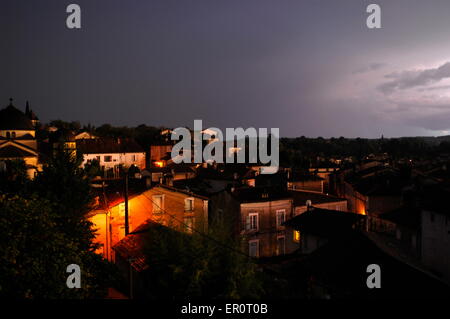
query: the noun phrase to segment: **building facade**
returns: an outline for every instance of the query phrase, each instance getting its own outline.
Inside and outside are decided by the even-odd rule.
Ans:
[[[124,139],[120,138],[116,139],[110,138],[101,138],[97,139],[82,139],[76,140],[76,144],[77,150],[83,154],[83,166],[89,162],[96,161],[100,164],[99,165],[106,177],[117,177],[120,167],[127,168],[135,166],[141,170],[145,169],[146,154],[142,147],[135,142],[134,139]]]
[[[10,99],[10,104],[4,109],[0,110],[0,161],[17,160],[23,160],[27,169],[27,173],[30,178],[34,177],[36,173],[41,167],[39,156],[35,127],[34,123],[37,123],[37,119],[34,114],[27,108],[28,112],[24,113],[12,105],[12,99]],[[34,116],[30,118],[31,114]]]
[[[135,229],[149,220],[163,225],[175,230],[191,234],[195,231],[206,232],[208,227],[208,219],[209,199],[206,197],[187,192],[171,187],[160,185],[152,188],[139,194],[129,197],[128,204],[128,215],[129,233],[133,232]],[[111,248],[126,236],[125,231],[125,203],[123,197],[111,203],[107,203],[101,207],[92,211],[89,218],[97,231],[95,240],[102,247],[97,251],[110,260],[114,260]]]
[[[238,236],[242,241],[242,250],[250,256],[256,258],[283,255],[291,251],[291,239],[287,238],[285,226],[283,224],[286,220],[292,217],[293,211],[293,200],[287,192],[280,190],[270,189],[255,187],[244,187],[240,188],[222,191],[211,198],[212,212],[211,220],[220,216],[233,224],[234,236]]]

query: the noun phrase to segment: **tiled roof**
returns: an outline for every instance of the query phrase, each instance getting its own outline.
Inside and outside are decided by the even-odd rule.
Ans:
[[[304,232],[325,237],[330,237],[336,235],[342,234],[342,232],[351,230],[354,225],[365,218],[365,216],[353,213],[311,207],[308,211],[296,216],[285,223],[287,225]]]
[[[421,218],[421,211],[419,208],[411,206],[402,206],[386,213],[379,215],[380,218],[388,220],[398,225],[401,225],[413,228],[415,229],[420,226]]]
[[[148,235],[150,229],[152,228],[162,232],[171,232],[171,234],[177,233],[183,235],[183,234],[150,220],[147,220],[127,236],[113,246],[114,251],[123,258],[131,261],[132,267],[138,271],[144,270],[148,268],[144,251],[144,247],[146,239],[145,235]]]
[[[76,141],[77,146],[77,150],[84,154],[95,154],[118,153],[139,153],[144,152],[143,148],[133,139],[129,138],[121,138],[117,139],[111,138],[101,138],[97,139],[82,139]]]
[[[290,194],[286,191],[282,189],[274,187],[270,188],[264,187],[241,187],[235,189],[231,192],[231,196],[241,203],[262,202],[278,200],[285,199],[289,199],[291,198]]]
[[[11,104],[0,111],[0,130],[34,130],[34,127],[30,119],[21,111],[16,108]]]
[[[145,262],[145,256],[143,252],[144,241],[144,236],[146,232],[155,222],[148,221],[137,227],[134,231],[113,246],[114,251],[118,254],[123,258],[127,260],[131,260],[131,264],[135,270],[140,271],[145,270],[148,266]]]
[[[406,262],[397,255],[393,256],[382,246],[377,244],[371,235],[375,233],[366,233],[354,231],[336,237],[327,244],[313,252],[307,258],[300,263],[294,263],[292,269],[297,274],[306,267],[316,283],[325,287],[338,298],[372,298],[376,299],[387,298],[406,299],[425,298],[448,298],[450,291],[448,286],[443,283],[434,276],[423,270]],[[366,282],[367,274],[366,269],[369,264],[376,264],[381,266],[382,289],[367,289]]]
[[[173,186],[178,189],[182,190],[186,190],[202,196],[206,196],[207,197],[222,191],[226,189],[229,184],[229,182],[225,180],[208,180],[202,179],[197,177],[197,178],[177,180],[173,181]]]
[[[28,157],[32,157],[36,156],[36,155],[30,152],[14,146],[13,145],[9,145],[4,147],[0,148],[0,158],[13,158]]]
[[[175,192],[181,193],[186,195],[199,198],[204,200],[208,200],[208,194],[206,194],[202,192],[197,192],[193,189],[177,187],[170,186],[162,184],[159,184],[154,187],[156,188],[160,188]]]
[[[310,200],[312,204],[313,205],[336,202],[346,201],[346,199],[333,196],[315,192],[303,191],[289,191],[290,194],[294,201],[294,206],[306,206],[306,201]]]
[[[308,174],[300,172],[297,172],[293,171],[288,180],[293,182],[298,181],[319,181],[324,180],[324,179],[317,175],[312,174]]]
[[[21,136],[14,138],[14,140],[32,140],[36,139],[30,134],[29,133],[25,134]]]
[[[438,184],[439,185],[432,186],[428,188],[423,190],[420,195],[421,197],[421,207],[425,210],[435,212],[446,216],[450,216],[450,211],[448,207],[448,199],[450,196],[450,190],[445,188]]]

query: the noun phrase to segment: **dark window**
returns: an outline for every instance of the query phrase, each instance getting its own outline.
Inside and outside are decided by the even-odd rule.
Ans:
[[[276,213],[276,223],[277,227],[282,227],[284,222],[285,222],[285,216],[286,218],[285,210],[278,210]]]
[[[258,231],[259,227],[258,217],[258,213],[250,213],[248,217],[247,218],[247,230],[251,230]]]
[[[16,138],[16,133],[14,132],[12,132],[12,138]]]
[[[112,160],[112,156],[104,156],[104,162],[111,162]]]
[[[6,136],[8,139],[11,138],[10,132],[6,132]]]
[[[277,255],[284,255],[285,253],[285,237],[278,237],[277,240]]]
[[[252,257],[259,257],[259,241],[257,240],[251,240],[253,241],[249,241],[249,256]]]

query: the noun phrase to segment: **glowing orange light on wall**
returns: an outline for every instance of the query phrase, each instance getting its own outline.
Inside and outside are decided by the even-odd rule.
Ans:
[[[155,161],[154,164],[156,167],[160,167],[160,168],[164,167],[164,162],[162,161]]]

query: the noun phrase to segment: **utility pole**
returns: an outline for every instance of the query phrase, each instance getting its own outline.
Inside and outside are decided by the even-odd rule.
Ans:
[[[125,235],[126,237],[129,233],[128,207],[128,170],[125,170],[125,189],[124,193],[125,207]]]

